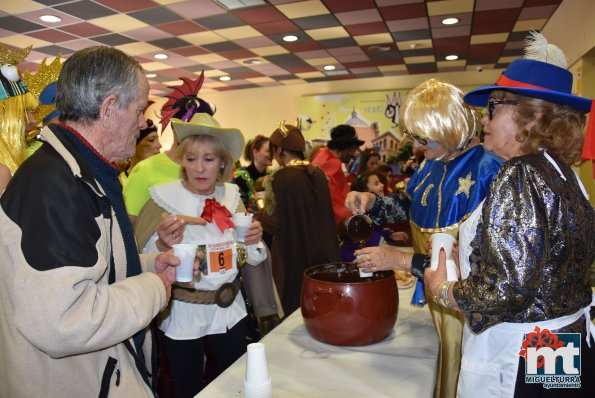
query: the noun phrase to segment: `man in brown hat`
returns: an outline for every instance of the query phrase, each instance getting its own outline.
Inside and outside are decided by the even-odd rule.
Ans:
[[[346,196],[349,191],[349,185],[343,171],[342,164],[354,159],[358,148],[365,142],[358,139],[355,129],[351,126],[342,124],[331,129],[331,139],[324,148],[320,149],[311,162],[320,167],[328,179],[334,215],[336,225],[345,218],[351,216],[351,213],[344,206]]]
[[[260,219],[264,229],[273,236],[272,252],[273,274],[285,314],[290,314],[300,307],[300,292],[304,269],[311,266],[340,260],[336,227],[334,222],[330,195],[326,178],[319,168],[312,165],[304,158],[305,143],[303,135],[298,128],[281,122],[279,128],[274,131],[270,138],[271,154],[282,167],[269,177],[265,185],[265,208],[260,214]]]

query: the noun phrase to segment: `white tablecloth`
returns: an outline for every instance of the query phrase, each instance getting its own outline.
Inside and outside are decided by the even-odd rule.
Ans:
[[[399,291],[400,298],[398,318],[394,330],[386,340],[376,344],[360,347],[340,347],[324,344],[312,338],[305,328],[300,310],[295,311],[280,325],[260,341],[265,345],[268,366],[272,382],[272,394],[273,398],[298,397],[311,398],[400,397],[429,397],[433,395],[438,349],[438,340],[427,306],[420,308],[410,305],[413,288]],[[247,357],[244,355],[196,396],[202,398],[243,397],[243,381]]]

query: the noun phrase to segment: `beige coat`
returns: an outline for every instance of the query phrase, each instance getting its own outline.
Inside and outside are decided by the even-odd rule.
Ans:
[[[103,192],[92,193],[81,184],[81,157],[75,158],[63,136],[44,128],[43,135],[56,152],[48,147],[39,149],[40,154],[26,163],[25,168],[39,173],[32,175],[16,175],[12,182],[19,185],[19,191],[13,193],[10,186],[3,196],[0,214],[0,397],[91,397],[100,395],[102,379],[106,381],[104,389],[108,397],[153,397],[152,391],[142,378],[134,363],[134,359],[125,346],[127,342],[134,346],[130,337],[148,324],[166,303],[165,286],[155,273],[145,272],[137,276],[126,278],[126,259],[121,231],[112,208],[112,237],[110,241],[110,221],[102,216],[80,221],[86,225],[96,225],[99,230],[99,239],[95,242],[97,263],[83,266],[78,264],[53,266],[41,271],[28,263],[24,249],[23,225],[37,222],[40,228],[44,228],[43,223],[20,216],[19,225],[11,220],[6,213],[20,214],[16,210],[32,195],[40,195],[47,201],[54,201],[52,210],[60,214],[61,206],[74,206],[96,195],[101,198]],[[51,180],[57,172],[65,186],[38,183],[35,187],[26,182],[40,174]],[[113,254],[116,282],[108,284],[110,258]],[[153,256],[141,260],[144,269],[152,268]],[[52,243],[39,241],[36,245],[48,245]],[[37,165],[40,157],[46,162]],[[67,227],[77,229],[76,223]],[[68,239],[61,235],[54,239]],[[14,198],[23,198],[21,203]],[[68,176],[72,172],[72,182]]]

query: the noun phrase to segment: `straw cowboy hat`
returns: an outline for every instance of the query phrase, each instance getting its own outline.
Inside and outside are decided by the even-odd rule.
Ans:
[[[243,152],[244,144],[244,138],[240,130],[235,128],[224,128],[210,115],[206,113],[195,113],[188,123],[176,118],[171,118],[171,124],[179,142],[183,141],[187,137],[198,135],[209,135],[220,139],[230,154],[234,162],[238,160]]]

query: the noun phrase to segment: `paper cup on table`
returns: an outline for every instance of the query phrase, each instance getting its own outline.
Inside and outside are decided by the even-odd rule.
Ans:
[[[244,242],[245,234],[248,230],[252,222],[253,218],[253,213],[235,213],[232,218],[233,223],[235,224],[235,229],[238,242]]]
[[[173,247],[173,254],[181,260],[180,264],[175,268],[176,274],[176,282],[191,282],[193,279],[193,273],[194,263],[196,256],[197,244],[176,244],[171,247]]]
[[[440,249],[443,247],[446,255],[447,279],[450,280],[457,280],[456,271],[456,265],[452,259],[452,246],[456,243],[456,239],[451,235],[444,233],[436,233],[431,236],[432,249],[431,260],[431,269],[435,271],[438,267]]]

